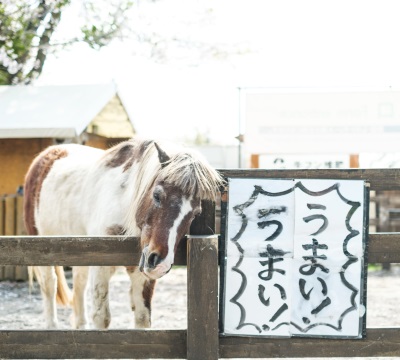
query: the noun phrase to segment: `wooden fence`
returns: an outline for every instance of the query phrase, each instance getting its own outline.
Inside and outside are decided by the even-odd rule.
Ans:
[[[269,338],[220,336],[218,332],[218,262],[222,262],[225,254],[218,254],[217,236],[209,234],[214,225],[214,207],[205,203],[203,214],[192,227],[190,236],[181,243],[174,262],[179,265],[188,264],[188,322],[186,330],[120,330],[98,331],[93,330],[45,331],[0,331],[0,358],[60,359],[96,359],[151,358],[211,360],[220,358],[315,357],[400,357],[400,328],[367,328],[367,337],[361,340],[349,340],[290,338],[273,339]],[[139,240],[135,238],[105,237],[90,238],[86,237],[16,237],[0,237],[0,264],[9,265],[13,264],[20,265],[131,265],[138,264],[140,256]],[[400,169],[382,170],[281,170],[267,171],[261,170],[243,171],[237,170],[223,171],[224,175],[231,177],[350,179],[364,179],[369,181],[372,190],[400,190]],[[375,233],[369,235],[369,263],[400,263],[400,233]]]
[[[23,221],[23,197],[20,195],[9,195],[0,197],[0,235],[10,236],[17,235],[24,235],[26,234]],[[0,266],[0,281],[5,280],[23,281],[28,279],[27,266],[18,266],[8,265],[6,266]]]

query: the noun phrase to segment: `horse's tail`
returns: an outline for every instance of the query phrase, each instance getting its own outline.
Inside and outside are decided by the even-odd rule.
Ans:
[[[58,304],[65,306],[70,306],[72,303],[72,293],[67,283],[63,267],[61,266],[54,266],[55,272],[57,279],[57,287],[56,300]],[[39,283],[43,283],[42,282],[40,271],[37,267],[33,266],[28,266],[29,282],[29,286],[31,290],[33,282],[33,278],[34,274],[37,279],[38,279]]]
[[[38,235],[38,229],[36,225],[35,213],[37,208],[43,181],[46,177],[55,161],[67,155],[66,150],[58,147],[53,146],[46,149],[34,159],[25,177],[24,194],[24,209],[23,214],[25,227],[28,235]],[[72,295],[65,278],[64,270],[62,266],[54,266],[55,272],[57,279],[57,292],[56,297],[57,303],[66,306],[72,304]],[[30,290],[32,287],[34,274],[41,286],[42,286],[44,279],[41,278],[40,268],[33,266],[29,266],[28,269]]]
[[[72,294],[70,289],[67,283],[63,267],[61,266],[55,266],[55,271],[57,278],[57,293],[56,297],[57,303],[62,304],[60,305],[68,306],[72,304]]]

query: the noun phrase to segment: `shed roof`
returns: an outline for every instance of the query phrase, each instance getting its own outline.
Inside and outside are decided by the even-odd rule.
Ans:
[[[91,122],[117,94],[116,84],[110,83],[108,84],[56,86],[0,86],[0,138],[73,138],[82,134]],[[125,136],[132,137],[133,127],[126,115],[130,130]]]

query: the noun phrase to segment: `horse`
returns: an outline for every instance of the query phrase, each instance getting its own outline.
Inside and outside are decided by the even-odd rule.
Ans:
[[[53,236],[57,235],[98,236],[119,235],[139,237],[142,251],[139,266],[126,267],[131,282],[130,297],[136,328],[146,328],[151,326],[151,302],[156,280],[168,273],[174,261],[174,256],[180,240],[187,232],[194,217],[201,213],[201,200],[215,201],[223,179],[200,154],[195,151],[154,141],[134,138],[120,143],[106,151],[82,145],[72,144],[53,145],[47,148],[34,159],[25,177],[24,198],[24,221],[28,235]],[[65,279],[63,266],[34,266],[29,268],[31,280],[34,275],[39,283],[44,304],[45,326],[50,329],[58,328],[56,303],[72,306],[71,324],[75,329],[108,329],[111,319],[108,294],[110,279],[116,267],[102,266],[73,266],[73,286],[71,291]],[[86,291],[92,292],[92,324],[88,323],[85,306]]]

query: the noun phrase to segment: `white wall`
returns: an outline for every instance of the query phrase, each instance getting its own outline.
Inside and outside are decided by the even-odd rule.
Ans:
[[[238,168],[239,159],[238,158],[239,150],[238,146],[228,146],[206,145],[201,146],[190,146],[204,155],[212,166],[217,169],[221,169]]]
[[[248,154],[358,154],[364,152],[399,152],[400,125],[400,91],[389,90],[375,91],[346,90],[340,91],[331,91],[314,89],[310,90],[293,89],[295,90],[270,91],[262,90],[257,91],[245,90],[242,97],[244,104],[245,145]]]

